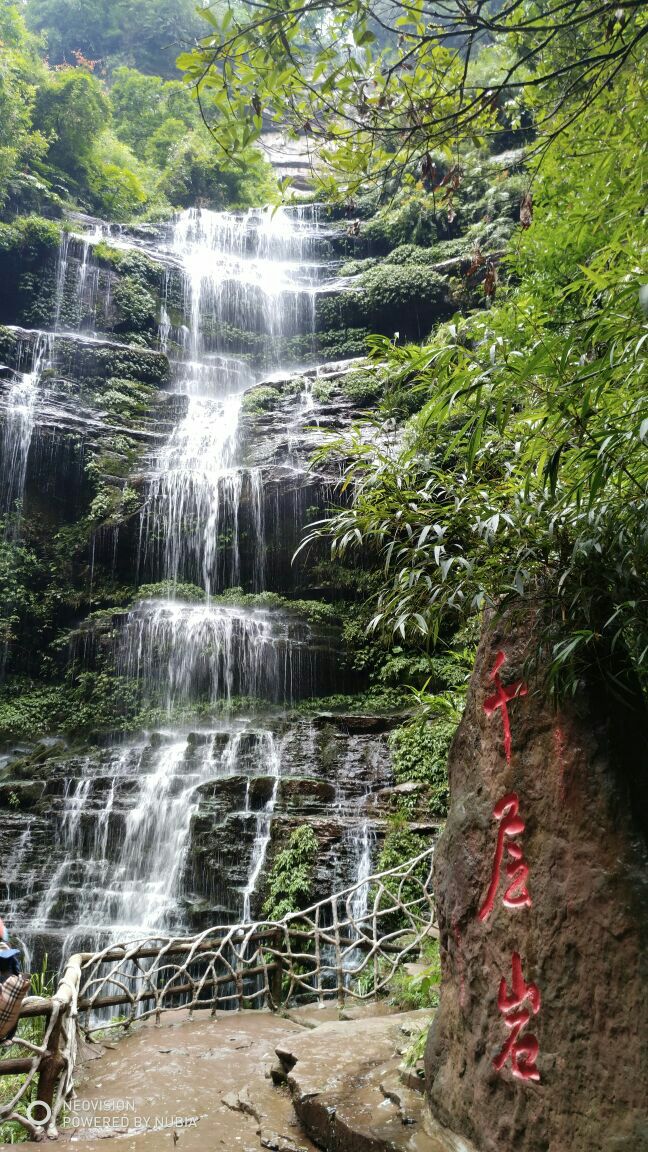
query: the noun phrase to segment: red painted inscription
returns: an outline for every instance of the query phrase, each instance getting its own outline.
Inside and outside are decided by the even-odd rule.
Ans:
[[[499,672],[506,659],[504,652],[500,651],[496,656],[494,665],[490,677],[495,686],[495,694],[485,699],[483,707],[485,712],[489,717],[501,709],[501,714],[504,738],[504,748],[506,761],[509,765],[511,761],[511,734],[510,721],[508,713],[508,703],[513,699],[527,695],[528,687],[522,680],[506,686],[502,684]]]
[[[513,909],[530,906],[532,902],[526,884],[529,873],[529,868],[520,845],[514,841],[524,832],[526,826],[519,814],[519,799],[516,793],[510,793],[501,798],[493,809],[493,816],[500,823],[490,885],[484,902],[478,913],[479,920],[485,921],[493,910],[500,882],[500,875],[505,849],[510,859],[504,868],[509,881],[503,896],[503,903],[506,908]]]
[[[505,978],[501,980],[498,997],[498,1008],[504,1016],[504,1021],[509,1032],[507,1041],[493,1061],[494,1068],[500,1072],[510,1058],[512,1075],[518,1079],[540,1081],[540,1076],[536,1064],[539,1048],[537,1038],[530,1033],[520,1035],[530,1022],[531,1014],[536,1015],[539,1011],[541,1004],[540,991],[534,983],[526,984],[522,974],[520,953],[514,952],[512,958],[512,991],[508,991]],[[527,1000],[530,1007],[524,1005]]]

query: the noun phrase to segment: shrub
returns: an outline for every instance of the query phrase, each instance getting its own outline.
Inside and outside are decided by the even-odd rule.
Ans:
[[[448,788],[447,761],[450,744],[457,726],[455,721],[443,718],[435,721],[425,721],[405,726],[394,731],[390,737],[394,774],[398,783],[414,781],[425,783],[429,791],[429,805],[432,813],[439,816],[447,816],[448,802]]]
[[[263,914],[269,919],[278,920],[291,913],[297,912],[307,907],[311,897],[313,869],[318,853],[318,842],[310,825],[302,825],[292,832],[286,847],[277,854],[271,868],[268,878],[267,896],[263,906]]]

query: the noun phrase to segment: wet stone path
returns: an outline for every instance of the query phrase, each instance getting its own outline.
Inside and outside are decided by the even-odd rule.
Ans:
[[[110,1046],[85,1048],[81,1079],[58,1146],[97,1150],[97,1139],[115,1138],[115,1148],[127,1152],[205,1152],[213,1150],[256,1152],[263,1147],[282,1152],[311,1151],[316,1147],[300,1133],[287,1089],[277,1089],[269,1078],[270,1069],[276,1062],[275,1049],[305,1029],[295,1023],[264,1012],[218,1013],[216,1018],[196,1016],[191,1021],[187,1013],[179,1011],[163,1016],[159,1027],[150,1021],[138,1026],[132,1033]]]

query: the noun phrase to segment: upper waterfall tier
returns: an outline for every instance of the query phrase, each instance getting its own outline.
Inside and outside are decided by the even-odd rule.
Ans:
[[[168,223],[131,229],[93,222],[89,232],[64,234],[53,284],[52,327],[59,332],[78,331],[134,335],[150,344],[157,335],[163,350],[178,363],[178,385],[189,394],[213,395],[209,372],[216,368],[219,388],[227,381],[233,389],[253,382],[249,364],[261,371],[297,362],[313,339],[317,293],[336,291],[338,282],[328,240],[336,230],[320,223],[316,206],[232,213],[193,209],[184,212]],[[291,340],[297,342],[291,356]]]
[[[185,273],[187,313],[190,319],[190,345],[194,360],[207,344],[214,330],[228,325],[241,331],[276,336],[312,331],[315,323],[314,294],[330,272],[325,262],[316,259],[323,240],[314,210],[297,210],[291,213],[281,210],[251,211],[242,216],[193,209],[181,215],[174,227],[171,246]]]
[[[117,666],[123,674],[141,683],[157,696],[162,691],[169,708],[180,702],[231,700],[233,696],[259,698],[276,702],[287,702],[313,694],[316,686],[316,658],[325,665],[330,654],[326,645],[317,646],[312,630],[299,619],[274,610],[243,609],[234,606],[185,604],[170,600],[140,602],[129,614],[115,641]],[[326,667],[318,669],[318,682]]]

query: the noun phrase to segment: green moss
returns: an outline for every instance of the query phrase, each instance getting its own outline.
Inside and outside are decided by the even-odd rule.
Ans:
[[[43,736],[58,732],[82,736],[103,730],[108,731],[125,726],[137,713],[139,702],[136,686],[121,678],[102,673],[82,673],[75,686],[15,680],[5,685],[0,695],[0,744],[26,740],[33,741]]]
[[[268,386],[260,386],[247,391],[243,397],[242,408],[243,413],[247,415],[257,415],[271,410],[281,399],[281,391],[276,388]]]
[[[54,311],[56,259],[61,236],[61,228],[58,223],[36,216],[17,217],[10,225],[0,223],[0,315],[9,322],[35,327],[49,325]]]
[[[137,380],[112,377],[107,380],[107,386],[97,393],[96,399],[102,408],[110,415],[123,421],[130,421],[150,415],[157,392],[153,386]]]
[[[342,393],[354,403],[360,406],[368,406],[377,403],[383,394],[385,385],[385,378],[378,368],[373,368],[369,370],[361,370],[350,372],[341,379],[340,386]]]
[[[156,327],[157,304],[155,297],[138,276],[126,275],[120,279],[113,291],[113,301],[118,310],[119,320],[115,327],[117,331],[140,332],[152,332]]]
[[[310,715],[321,712],[358,715],[392,716],[396,713],[406,713],[411,707],[411,696],[403,691],[374,688],[370,688],[365,691],[352,694],[339,694],[300,701],[294,710],[299,714]]]
[[[380,261],[376,258],[365,258],[356,260],[348,260],[340,267],[340,275],[345,276],[357,276],[378,265]]]
[[[203,603],[206,598],[205,590],[193,584],[175,584],[169,580],[153,584],[141,585],[133,598],[133,602],[146,599],[165,599],[170,598],[189,603]]]
[[[211,603],[216,604],[233,605],[248,608],[279,610],[301,616],[313,624],[340,624],[340,610],[330,603],[318,600],[294,599],[269,591],[258,593],[244,593],[241,588],[231,588],[218,596],[212,597]]]
[[[450,304],[446,280],[428,267],[421,264],[383,265],[370,269],[361,275],[357,288],[345,293],[320,297],[317,306],[318,324],[328,329],[338,322],[344,326],[362,325],[390,336],[395,332],[414,337],[429,332],[434,322],[449,314]]]
[[[123,251],[112,246],[107,242],[102,240],[93,246],[93,256],[96,263],[100,265],[115,269],[119,268],[124,255]]]

